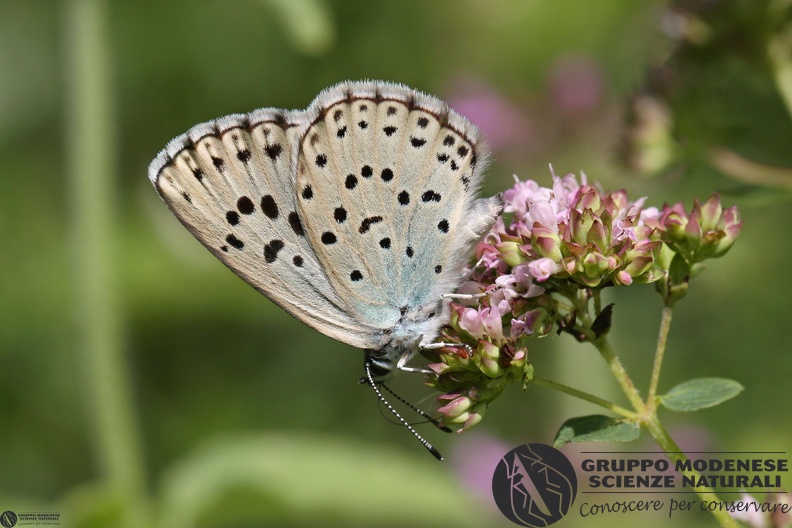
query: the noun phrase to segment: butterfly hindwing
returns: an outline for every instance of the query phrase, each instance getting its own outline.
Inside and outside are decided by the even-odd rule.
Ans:
[[[475,163],[484,153],[475,130],[438,100],[395,85],[370,83],[337,86],[319,95],[317,116],[304,131],[297,155],[297,187],[303,191],[310,189],[309,198],[298,201],[306,226],[306,233],[331,283],[341,297],[352,301],[357,316],[363,323],[386,328],[392,327],[406,310],[438,301],[440,294],[452,291],[459,283],[460,271],[470,245],[470,228],[458,228],[467,223],[479,237],[489,228],[500,210],[499,198],[479,210],[474,207],[474,195],[481,174]]]

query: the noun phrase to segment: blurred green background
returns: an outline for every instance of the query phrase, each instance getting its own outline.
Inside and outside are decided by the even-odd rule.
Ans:
[[[0,306],[0,511],[60,511],[62,526],[509,526],[488,495],[493,462],[518,443],[549,442],[564,419],[598,409],[539,387],[508,390],[474,431],[453,437],[424,426],[421,430],[448,458],[442,465],[429,457],[408,432],[382,418],[372,391],[357,385],[363,354],[302,326],[224,268],[168,212],[145,177],[148,163],[169,139],[201,121],[265,106],[304,108],[321,89],[342,80],[371,78],[401,82],[443,98],[482,128],[494,151],[484,192],[489,195],[512,185],[512,174],[550,184],[549,162],[558,174],[582,171],[608,189],[626,188],[631,197],[649,196],[648,206],[722,193],[725,205],[738,204],[745,220],[742,235],[726,258],[711,262],[676,310],[660,390],[695,376],[737,378],[747,390],[723,406],[691,415],[662,415],[673,436],[688,450],[790,450],[792,434],[788,320],[792,306],[784,269],[792,253],[789,242],[792,144],[789,1],[694,0],[673,2],[620,0],[425,1],[259,0],[3,0],[0,7]],[[615,307],[612,336],[618,353],[643,390],[648,381],[662,302],[650,285],[606,292]],[[546,339],[530,351],[538,373],[621,402],[614,383],[593,348],[565,336]],[[556,526],[669,526],[664,514],[579,519],[574,510]],[[416,376],[402,375],[394,385],[427,409],[433,395]],[[681,516],[686,525],[715,526],[707,515]],[[639,444],[610,448],[655,449],[644,436]]]

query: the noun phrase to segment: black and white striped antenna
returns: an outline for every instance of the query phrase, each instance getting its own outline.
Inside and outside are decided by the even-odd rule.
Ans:
[[[370,363],[367,361],[365,365],[366,378],[369,384],[375,392],[379,399],[390,411],[421,443],[437,460],[444,460],[439,451],[435,448],[410,425],[383,396],[378,386],[374,381],[370,368]],[[428,419],[440,428],[443,429],[437,421],[429,416],[424,412],[411,405],[406,402],[392,391],[386,387],[387,390],[393,394],[401,401],[408,404],[407,405],[422,416]]]

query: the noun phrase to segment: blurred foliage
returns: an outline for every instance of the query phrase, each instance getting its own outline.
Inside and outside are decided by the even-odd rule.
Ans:
[[[357,385],[363,355],[303,327],[235,277],[207,253],[165,209],[145,177],[148,163],[168,140],[199,121],[265,106],[303,108],[325,86],[347,79],[376,78],[401,82],[452,101],[500,100],[516,140],[495,149],[485,194],[510,186],[512,173],[549,182],[548,162],[561,174],[582,169],[609,190],[622,187],[656,205],[721,192],[725,202],[739,204],[746,225],[729,257],[712,264],[679,306],[669,341],[661,391],[689,377],[720,376],[739,380],[747,390],[738,399],[690,418],[674,415],[668,426],[697,424],[717,450],[781,450],[790,445],[788,340],[784,330],[792,305],[783,277],[792,254],[785,230],[790,215],[787,186],[752,177],[768,167],[781,182],[792,163],[790,111],[781,87],[789,57],[789,2],[748,0],[650,1],[423,1],[117,0],[107,3],[106,48],[112,78],[110,119],[118,176],[107,206],[114,219],[112,262],[120,307],[118,338],[140,432],[153,515],[175,520],[173,526],[352,525],[469,525],[507,522],[487,507],[487,482],[453,481],[460,461],[477,455],[464,450],[466,436],[441,437],[438,431],[422,429],[450,460],[438,465],[408,434],[380,418],[372,391]],[[98,397],[80,345],[79,272],[90,263],[76,242],[74,205],[67,167],[69,88],[67,0],[6,0],[0,4],[0,220],[4,244],[0,256],[0,361],[6,382],[0,385],[1,509],[61,511],[64,526],[118,526],[127,500],[105,482],[106,461],[89,412]],[[567,417],[594,409],[532,386],[526,395],[512,390],[489,409],[484,429],[510,447],[529,441],[547,442]],[[650,287],[614,292],[613,340],[633,376],[648,379],[661,306]],[[557,337],[531,351],[531,360],[554,372],[560,381],[602,394],[608,392],[609,376],[593,352],[572,347],[568,337]],[[660,133],[639,141],[647,117],[634,112],[639,95],[655,101]],[[395,388],[417,403],[430,392],[410,376],[400,376]],[[641,147],[666,149],[652,171],[640,171]],[[488,136],[507,126],[497,120],[481,127]],[[668,524],[664,518],[639,518],[644,526]],[[576,526],[580,520],[571,515],[557,526]],[[721,148],[738,158],[717,158]],[[589,525],[614,521],[606,516]]]

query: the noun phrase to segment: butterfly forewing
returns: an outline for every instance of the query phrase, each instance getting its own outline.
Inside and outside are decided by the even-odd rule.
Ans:
[[[366,348],[378,345],[374,331],[350,316],[349,305],[331,288],[326,288],[327,277],[305,235],[305,230],[297,209],[292,155],[298,136],[297,127],[266,120],[252,126],[244,117],[232,116],[208,125],[200,125],[171,143],[152,165],[150,175],[163,199],[178,218],[204,245],[237,274],[297,318],[329,336],[357,347]]]

